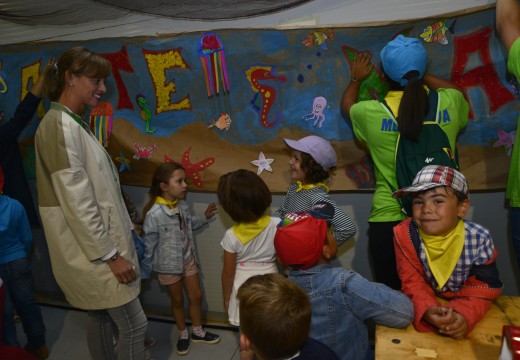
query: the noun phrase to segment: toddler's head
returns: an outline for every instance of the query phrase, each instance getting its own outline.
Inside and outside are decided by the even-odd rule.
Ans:
[[[271,204],[272,200],[271,192],[263,180],[256,173],[244,169],[240,169],[221,176],[218,183],[217,195],[220,203],[223,208],[236,223],[248,223],[256,221],[263,215]]]
[[[328,179],[336,164],[336,152],[328,141],[318,136],[313,135],[297,140],[283,139],[286,145],[294,151],[289,162],[291,173],[291,180],[296,181],[300,181],[306,184],[310,184],[322,182]]]
[[[463,174],[452,168],[440,165],[429,165],[420,170],[413,181],[412,185],[394,192],[393,197],[397,198],[407,196],[412,196],[412,204],[413,218],[417,225],[424,233],[434,236],[443,236],[449,233],[457,226],[459,219],[463,218],[469,208],[469,191],[467,182]]]

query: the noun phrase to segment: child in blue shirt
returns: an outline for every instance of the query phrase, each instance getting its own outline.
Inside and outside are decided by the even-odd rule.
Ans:
[[[47,359],[48,353],[45,337],[45,327],[40,309],[35,299],[30,260],[28,259],[32,243],[32,233],[26,213],[21,203],[3,194],[4,175],[0,167],[0,276],[3,280],[8,295],[22,321],[28,342],[25,348],[40,359]],[[3,317],[3,340],[6,345],[19,346],[16,336],[16,331],[13,314],[9,313]]]
[[[312,304],[312,318],[309,336],[323,343],[336,352],[340,360],[365,359],[371,355],[368,340],[367,320],[391,327],[404,328],[413,321],[413,304],[405,295],[382,284],[369,281],[353,271],[328,264],[337,254],[338,245],[322,214],[326,214],[326,219],[334,218],[334,209],[325,203],[306,213],[288,214],[278,228],[274,242],[279,261],[290,269],[288,276],[308,293]]]

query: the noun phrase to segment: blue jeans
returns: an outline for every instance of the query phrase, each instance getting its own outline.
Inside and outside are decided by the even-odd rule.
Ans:
[[[510,215],[510,221],[511,229],[512,241],[514,248],[518,266],[520,266],[520,207],[511,207],[509,211]]]
[[[10,345],[19,346],[16,336],[16,329],[14,325],[12,306],[9,306],[9,301],[11,302],[18,315],[21,319],[24,331],[28,340],[29,345],[34,348],[45,345],[45,327],[40,309],[35,300],[31,266],[27,258],[22,258],[8,263],[0,265],[0,277],[4,281],[4,285],[6,289],[6,303],[3,321],[3,336],[5,345]]]
[[[92,358],[103,360],[145,360],[145,351],[144,342],[148,324],[146,318],[138,297],[132,301],[119,307],[102,310],[92,310],[88,311],[87,343]],[[113,323],[117,326],[119,336],[117,346],[117,357],[113,344]]]
[[[399,291],[393,290],[383,284],[368,281],[360,275],[353,271],[328,265],[318,265],[305,270],[289,272],[289,278],[297,283],[309,295],[312,309],[311,328],[309,336],[323,343],[333,350],[341,360],[360,359],[366,359],[371,357],[368,340],[368,330],[366,324],[368,320],[390,327],[403,328],[409,325],[413,320],[414,314],[413,305],[409,298]]]

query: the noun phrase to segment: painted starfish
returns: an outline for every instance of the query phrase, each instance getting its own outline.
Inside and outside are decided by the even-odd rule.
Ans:
[[[203,182],[201,177],[199,173],[215,163],[214,157],[208,157],[199,162],[195,163],[191,163],[190,158],[190,154],[192,147],[189,147],[183,154],[181,164],[184,168],[186,174],[197,188],[203,187]],[[172,162],[175,161],[166,155],[165,154],[164,159],[165,162]]]
[[[251,161],[252,164],[258,167],[257,174],[258,175],[259,175],[265,170],[271,172],[273,171],[270,165],[270,164],[274,162],[274,159],[271,158],[267,159],[262,151],[259,154],[258,160],[255,160]]]
[[[504,146],[506,153],[508,157],[511,156],[512,149],[514,142],[516,134],[516,130],[509,133],[501,129],[499,129],[497,133],[499,140],[496,141],[493,145],[493,147]]]
[[[126,169],[128,169],[128,171],[131,171],[130,163],[130,159],[126,158],[126,157],[123,151],[120,151],[119,154],[121,156],[116,157],[115,160],[119,162],[120,162],[119,172],[123,172]]]

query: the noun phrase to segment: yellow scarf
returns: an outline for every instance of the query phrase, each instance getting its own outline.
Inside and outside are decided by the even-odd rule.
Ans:
[[[427,261],[431,271],[436,281],[437,281],[439,290],[446,284],[454,270],[462,252],[464,245],[464,235],[465,237],[464,223],[462,219],[460,219],[457,225],[450,233],[445,236],[432,236],[425,234],[419,229],[420,236],[422,238]]]
[[[385,101],[387,105],[391,110],[395,118],[397,118],[399,106],[402,99],[403,93],[403,91],[389,91],[385,97]],[[429,93],[429,89],[425,86],[424,87],[427,93]]]
[[[255,222],[249,223],[240,223],[233,226],[233,232],[237,237],[242,244],[245,245],[252,240],[259,234],[269,225],[270,221],[270,216],[264,214],[260,219]]]
[[[179,199],[172,200],[174,201],[168,200],[160,196],[157,196],[155,200],[155,203],[165,205],[172,210],[177,206],[178,200]]]
[[[328,186],[324,183],[322,182],[314,184],[302,184],[302,182],[300,181],[298,181],[296,182],[298,187],[296,190],[296,192],[298,192],[302,190],[307,190],[312,189],[316,187],[321,187],[325,188],[325,189],[328,194],[329,190]]]

